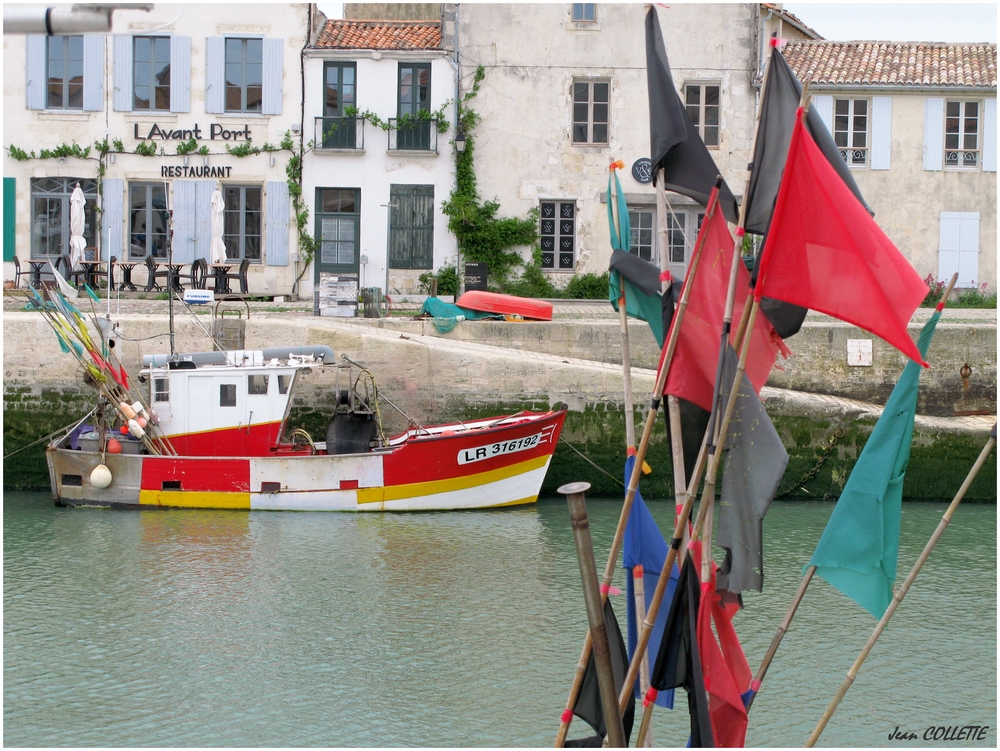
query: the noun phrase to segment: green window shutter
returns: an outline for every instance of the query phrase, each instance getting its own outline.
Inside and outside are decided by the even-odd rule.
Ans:
[[[15,233],[16,213],[15,209],[16,189],[15,177],[3,177],[3,227],[3,261],[13,261],[16,252],[15,243]]]
[[[389,259],[390,268],[403,269],[432,269],[433,262],[434,185],[391,185],[390,190],[390,204],[395,204],[390,216]]]

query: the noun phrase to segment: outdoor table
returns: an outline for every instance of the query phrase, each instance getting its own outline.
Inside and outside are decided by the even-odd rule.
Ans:
[[[213,275],[215,279],[214,289],[216,294],[227,294],[231,293],[228,282],[227,274],[233,264],[218,263],[214,263],[209,265],[212,270]]]
[[[31,276],[30,285],[36,289],[41,289],[43,285],[41,278],[41,274],[45,264],[49,263],[48,259],[43,260],[29,260],[29,264],[31,267]]]
[[[93,289],[97,289],[97,281],[100,269],[100,261],[81,261],[80,264],[83,267],[84,275],[83,279],[85,283]]]
[[[121,281],[117,287],[118,291],[123,291],[127,289],[134,292],[138,290],[132,281],[131,275],[132,271],[137,264],[133,262],[129,263],[118,263],[116,264],[122,271]]]
[[[183,288],[180,281],[181,272],[185,264],[182,263],[178,264],[168,264],[168,290],[183,292]]]

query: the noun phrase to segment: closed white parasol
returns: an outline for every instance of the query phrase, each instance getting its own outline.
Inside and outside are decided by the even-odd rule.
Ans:
[[[84,259],[84,250],[86,246],[86,241],[84,237],[85,225],[85,196],[78,182],[71,195],[70,202],[70,262],[73,267],[77,267]]]
[[[226,263],[225,245],[223,239],[224,223],[223,216],[225,206],[221,191],[217,189],[212,193],[211,204],[212,213],[211,216],[211,237],[210,252],[211,264]]]

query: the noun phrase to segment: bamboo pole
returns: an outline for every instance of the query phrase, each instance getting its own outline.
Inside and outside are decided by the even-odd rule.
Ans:
[[[644,584],[644,570],[642,565],[637,565],[632,568],[634,602],[636,622],[641,624],[645,619],[646,614]],[[641,693],[644,697],[650,686],[650,671],[648,654],[642,653],[639,677]],[[648,748],[653,746],[652,732],[648,729],[644,734],[637,734],[635,746]]]
[[[635,420],[633,402],[631,371],[631,363],[624,279],[621,277],[620,290],[618,302],[621,337],[625,423],[627,452],[630,456],[635,451]],[[612,207],[612,229],[621,240],[620,244],[624,244],[624,240],[621,235],[617,190],[610,188],[608,199]],[[612,165],[612,174],[617,166]]]
[[[671,445],[675,498],[675,525],[683,507],[686,496],[687,485],[684,458],[682,429],[679,408],[679,401],[677,397],[670,395],[667,399],[671,438]],[[681,546],[681,558],[690,540],[689,528],[686,523],[683,527]]]
[[[806,743],[806,747],[813,747],[846,693],[853,683],[863,663],[916,578],[939,539],[947,528],[956,509],[996,444],[997,427],[995,422],[990,436],[977,459],[910,572],[896,593],[866,644],[850,669],[839,690],[829,705]]]
[[[750,688],[752,692],[747,705],[747,711],[752,706],[763,680],[781,642],[788,629],[793,618],[816,571],[816,566],[809,566],[794,596],[793,600],[779,626],[751,684]],[[959,274],[955,273],[950,280],[938,306],[938,311],[943,309],[952,290],[957,282]]]
[[[641,468],[646,452],[677,341],[690,293],[690,285],[686,285],[677,309],[668,339],[662,353],[652,397],[642,435],[637,448],[635,467]],[[633,471],[626,493],[618,525],[612,543],[602,585],[602,598],[606,598],[605,590],[609,588],[613,577],[622,540],[641,472]],[[555,747],[563,747],[572,717],[572,709],[575,704],[592,645],[588,633],[577,667],[576,673],[556,737]],[[696,244],[689,276],[693,279],[700,262],[703,241]],[[629,690],[634,683],[633,677]]]
[[[627,745],[621,715],[616,700],[616,690],[604,613],[604,604],[599,587],[584,493],[591,487],[587,482],[578,482],[564,485],[556,491],[566,496],[573,530],[593,647],[593,651],[608,742],[609,746],[623,748]]]

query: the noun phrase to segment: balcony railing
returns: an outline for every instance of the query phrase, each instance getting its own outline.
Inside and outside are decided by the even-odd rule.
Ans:
[[[389,151],[424,151],[437,152],[437,142],[438,138],[437,124],[436,120],[412,120],[403,125],[400,124],[398,119],[393,118],[388,120],[390,128],[388,132],[389,138],[388,147]]]
[[[315,122],[315,142],[318,148],[363,151],[364,147],[364,119],[359,117],[316,117]]]

